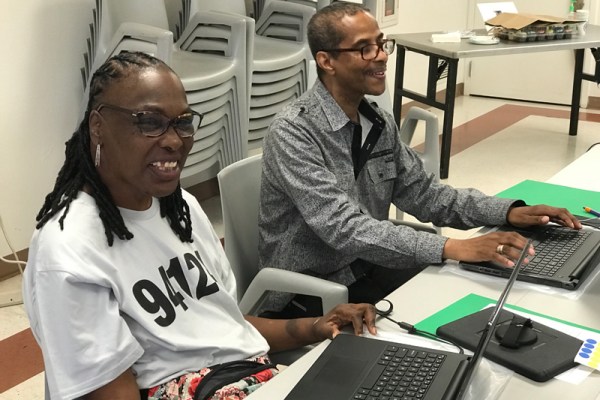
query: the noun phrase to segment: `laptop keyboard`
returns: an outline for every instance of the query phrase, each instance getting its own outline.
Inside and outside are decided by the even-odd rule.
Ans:
[[[423,399],[441,366],[445,359],[444,354],[415,350],[393,345],[389,345],[383,353],[378,362],[354,395],[353,399],[362,400],[390,400]]]
[[[533,273],[553,277],[556,273],[584,242],[586,238],[590,235],[590,231],[575,231],[571,229],[563,228],[546,228],[541,236],[536,235],[533,239],[533,244],[536,254],[523,269],[524,272]],[[543,236],[543,240],[538,239]]]

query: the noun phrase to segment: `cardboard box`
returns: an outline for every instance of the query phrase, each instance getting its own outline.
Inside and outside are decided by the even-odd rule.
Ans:
[[[580,21],[575,21],[565,18],[561,18],[552,16],[515,13],[501,13],[494,17],[484,22],[487,24],[493,26],[519,30],[530,25],[544,23],[542,24],[571,23],[582,22]]]

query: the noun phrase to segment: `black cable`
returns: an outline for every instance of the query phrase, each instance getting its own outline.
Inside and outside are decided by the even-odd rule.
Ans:
[[[435,334],[415,328],[414,326],[408,323],[404,322],[400,322],[393,319],[389,316],[393,310],[393,303],[387,299],[383,299],[375,304],[375,308],[378,315],[389,320],[397,325],[402,329],[406,330],[410,334],[412,334],[430,339],[447,344],[452,345],[458,348],[460,354],[464,354],[464,349],[459,345],[453,341],[449,339],[442,338]]]
[[[383,317],[394,323],[400,327],[405,330],[410,334],[412,334],[441,342],[447,344],[452,345],[458,348],[460,354],[464,354],[464,349],[459,345],[453,341],[448,339],[442,338],[435,334],[415,328],[414,326],[410,324],[405,322],[401,322],[397,321],[386,315],[379,315]]]
[[[599,144],[600,144],[600,142],[597,142],[593,144],[586,150],[586,152],[590,150],[595,146]]]

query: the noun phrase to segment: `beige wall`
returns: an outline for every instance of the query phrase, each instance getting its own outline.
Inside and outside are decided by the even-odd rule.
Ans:
[[[0,66],[0,134],[2,139],[0,149],[0,215],[13,246],[18,250],[27,246],[35,224],[35,216],[42,204],[45,195],[52,187],[55,177],[64,157],[64,143],[74,130],[79,113],[82,88],[80,71],[90,23],[92,19],[90,4],[94,1],[82,0],[25,0],[21,1],[3,1],[0,5],[0,52],[2,59]],[[11,252],[2,237],[0,243],[0,254],[6,255]]]

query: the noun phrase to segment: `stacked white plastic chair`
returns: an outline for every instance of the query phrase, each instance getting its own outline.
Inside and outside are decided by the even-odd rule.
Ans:
[[[309,6],[318,10],[330,4],[331,4],[332,0],[283,0],[286,1],[291,2],[303,5]],[[260,16],[266,4],[273,0],[255,0],[253,1],[255,12],[255,16]]]
[[[247,47],[252,45],[253,38],[247,36],[248,26],[254,27],[253,20],[245,16],[205,11],[196,13],[186,23],[186,27],[180,31],[178,40],[174,44],[164,0],[99,0],[100,34],[93,71],[110,56],[124,50],[136,50],[146,52],[164,60],[181,78],[191,108],[203,114],[204,118],[201,128],[195,136],[195,142],[182,174],[182,185],[187,187],[215,177],[220,169],[246,156],[248,123],[247,105],[248,89],[246,75],[248,66]]]
[[[302,94],[308,88],[308,70],[311,57],[306,38],[306,27],[315,10],[314,8],[277,0],[273,0],[264,9],[261,16],[255,23],[255,28],[247,32],[248,36],[253,38],[253,47],[249,47],[247,55],[251,61],[247,74],[249,95],[248,99],[249,111],[248,148],[253,149],[262,146],[262,140],[273,117],[288,103]],[[202,10],[209,10],[248,16],[245,0],[183,0],[190,3],[190,18]]]

